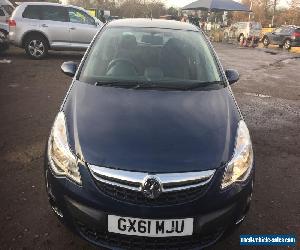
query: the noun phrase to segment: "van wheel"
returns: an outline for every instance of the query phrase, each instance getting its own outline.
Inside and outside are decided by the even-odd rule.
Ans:
[[[238,39],[238,41],[241,45],[242,43],[243,45],[245,38],[243,34],[241,34]]]
[[[43,36],[39,35],[32,35],[27,38],[25,42],[25,50],[28,56],[33,59],[37,59],[36,60],[44,58],[48,53],[48,42]]]
[[[262,41],[262,42],[264,46],[264,47],[268,47],[268,46],[270,43],[269,39],[267,38],[269,37],[264,37]]]
[[[291,42],[289,39],[285,40],[284,44],[283,45],[283,46],[286,50],[290,50],[291,48]]]

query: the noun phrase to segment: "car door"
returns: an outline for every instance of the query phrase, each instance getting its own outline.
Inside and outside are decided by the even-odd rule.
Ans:
[[[71,44],[71,37],[69,27],[69,21],[68,17],[67,8],[62,6],[42,5],[41,8],[41,15],[40,28],[47,36],[49,40],[51,47],[56,48],[69,48]]]
[[[89,45],[99,28],[96,23],[94,18],[89,15],[83,11],[80,10],[76,8],[70,7],[68,8],[68,12],[70,23],[70,28],[72,47],[77,48],[88,48]]]
[[[282,45],[283,45],[283,44],[288,36],[289,36],[289,27],[283,27],[278,35],[278,43],[276,44]]]
[[[284,43],[287,38],[291,38],[292,35],[295,29],[295,28],[288,26],[289,27],[285,27],[283,34],[282,44],[284,44]]]
[[[269,39],[270,39],[270,43],[273,44],[277,45],[280,44],[281,36],[282,36],[282,32],[283,28],[281,27],[279,28],[278,28],[271,33]]]

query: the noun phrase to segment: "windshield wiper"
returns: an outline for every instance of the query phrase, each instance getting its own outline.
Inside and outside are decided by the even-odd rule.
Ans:
[[[122,87],[135,87],[139,84],[137,82],[133,81],[124,81],[112,80],[109,80],[105,81],[99,81],[95,82],[94,86],[106,86],[111,87],[109,86]]]
[[[136,89],[150,89],[148,88],[155,89],[163,89],[182,90],[193,90],[199,88],[205,88],[209,87],[209,89],[217,89],[220,84],[223,84],[223,81],[216,81],[212,82],[198,82],[190,84],[183,83],[174,85],[175,84],[163,83],[159,84],[151,83],[147,83],[137,84]]]
[[[137,84],[136,89],[163,89],[180,90],[184,90],[185,88],[185,87],[180,85],[176,85],[164,84],[148,83],[144,82],[146,83]]]
[[[111,80],[107,81],[97,81],[95,84],[95,86],[100,86],[117,87],[121,87],[137,89],[165,89],[180,90],[184,90],[185,88],[185,86],[176,85],[172,85],[166,84],[166,85],[151,83],[144,82],[138,81],[127,81],[121,80],[123,81],[114,80]]]
[[[156,83],[150,82],[152,83],[137,81],[127,81],[121,80],[123,81],[113,80],[108,80],[106,81],[97,81],[94,85],[97,86],[120,87],[138,89],[159,89],[180,90],[182,91],[187,90],[192,90],[200,88],[205,88],[209,87],[209,89],[216,89],[217,85],[223,84],[223,81],[205,82],[198,82],[190,84],[183,83],[179,84],[161,83]]]
[[[200,88],[217,89],[219,88],[219,85],[224,85],[224,82],[222,81],[213,81],[211,82],[200,82],[194,83],[186,87],[185,90],[194,90]]]

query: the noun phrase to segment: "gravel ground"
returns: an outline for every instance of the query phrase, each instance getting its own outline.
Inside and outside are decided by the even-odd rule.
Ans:
[[[47,201],[42,170],[44,146],[52,123],[71,81],[68,77],[60,73],[60,63],[71,60],[80,61],[83,53],[52,52],[47,59],[40,61],[29,60],[20,49],[12,48],[5,54],[0,56],[0,160],[1,164],[0,187],[0,249],[96,249],[71,233],[61,225],[53,214]],[[251,209],[245,221],[236,232],[216,245],[211,249],[239,249],[239,234],[280,233],[293,233],[300,237],[300,115],[300,60],[299,55],[285,52],[278,49],[260,49],[238,48],[232,45],[215,44],[215,48],[225,68],[236,68],[241,74],[241,80],[233,86],[235,96],[252,134],[257,166],[255,190]]]

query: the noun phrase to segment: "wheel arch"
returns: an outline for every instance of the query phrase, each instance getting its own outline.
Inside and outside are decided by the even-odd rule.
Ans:
[[[23,35],[22,39],[22,43],[21,43],[23,48],[25,47],[25,43],[27,38],[33,35],[39,35],[43,37],[47,42],[48,48],[50,48],[50,43],[48,38],[45,33],[42,32],[37,30],[32,30],[27,32]]]
[[[282,43],[282,46],[284,46],[287,40],[288,41],[292,42],[292,39],[288,37],[284,39]],[[290,49],[292,47],[290,43]]]

